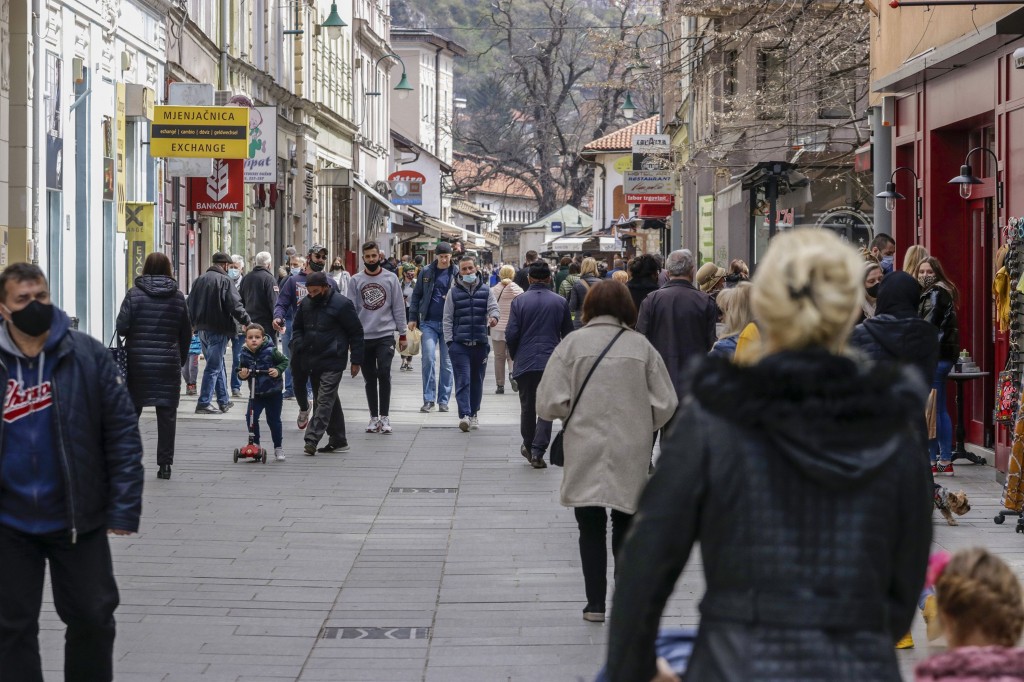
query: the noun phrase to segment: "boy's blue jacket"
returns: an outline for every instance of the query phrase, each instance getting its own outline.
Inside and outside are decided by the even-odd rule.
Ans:
[[[263,395],[283,391],[283,375],[289,363],[288,358],[282,354],[268,336],[264,336],[264,342],[254,354],[245,344],[240,350],[239,369],[258,370],[265,371],[275,367],[278,371],[278,378],[273,378],[265,374],[260,374],[253,378],[254,384],[254,396]]]

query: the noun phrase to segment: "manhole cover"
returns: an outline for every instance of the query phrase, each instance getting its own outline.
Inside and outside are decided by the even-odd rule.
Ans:
[[[458,488],[430,488],[408,487],[392,487],[389,492],[396,493],[431,493],[450,494],[458,492]]]
[[[321,639],[350,639],[354,640],[365,639],[388,640],[419,640],[428,638],[430,634],[430,627],[367,627],[363,628],[351,627],[340,628],[336,627],[324,627],[321,633]]]

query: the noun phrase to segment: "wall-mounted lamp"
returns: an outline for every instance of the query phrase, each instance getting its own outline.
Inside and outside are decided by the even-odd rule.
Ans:
[[[896,209],[896,201],[905,199],[906,197],[898,192],[896,186],[894,179],[896,174],[900,171],[906,171],[912,174],[915,180],[915,212],[917,221],[921,219],[923,212],[923,205],[922,198],[917,195],[917,184],[919,181],[919,177],[913,169],[909,167],[898,167],[892,173],[890,177],[890,181],[886,183],[886,190],[875,195],[878,198],[885,199],[885,207],[887,211],[892,212]]]
[[[972,189],[974,185],[984,184],[984,181],[973,174],[972,167],[968,162],[972,154],[979,151],[984,151],[991,155],[995,161],[996,167],[996,190],[997,208],[1003,209],[1003,184],[999,177],[999,160],[997,155],[992,150],[982,147],[975,147],[968,152],[960,169],[960,175],[951,179],[948,184],[955,184],[959,185],[960,191],[960,196],[964,199],[969,199],[972,195]]]
[[[402,75],[399,82],[393,89],[397,94],[398,98],[403,101],[408,98],[409,94],[414,91],[414,87],[408,81],[406,69],[404,62],[398,54],[394,53],[388,53],[377,59],[374,63],[374,72],[376,72],[377,65],[383,60],[390,57],[397,59],[402,66]],[[376,91],[364,92],[365,96],[380,96],[382,92]]]
[[[331,8],[328,16],[321,25],[321,28],[325,29],[329,38],[335,40],[341,37],[342,29],[348,25],[343,21],[338,12],[337,6],[336,2],[332,2]]]

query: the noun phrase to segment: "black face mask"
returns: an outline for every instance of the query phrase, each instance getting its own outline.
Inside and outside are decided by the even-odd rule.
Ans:
[[[34,300],[24,308],[15,312],[11,312],[11,323],[19,330],[29,336],[34,337],[40,336],[50,329],[54,315],[54,308],[52,304],[45,304]]]
[[[880,283],[879,283],[867,288],[866,289],[867,295],[872,298],[877,299],[880,288]]]
[[[331,268],[331,273],[336,272],[341,270],[342,266],[337,264],[333,264]]]
[[[380,262],[372,263],[368,263],[364,262],[364,265],[367,271],[372,273],[377,271],[381,266]]]
[[[324,270],[325,266],[325,262],[316,262],[311,259],[308,263],[310,269],[315,272],[319,272]]]

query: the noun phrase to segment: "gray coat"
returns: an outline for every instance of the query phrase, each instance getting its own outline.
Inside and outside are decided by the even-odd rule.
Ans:
[[[615,509],[630,514],[636,511],[638,500],[648,478],[653,433],[664,426],[674,414],[678,401],[664,363],[658,353],[642,335],[626,328],[626,332],[616,341],[593,374],[567,427],[564,438],[565,463],[561,494],[561,504],[571,507],[597,506]],[[553,420],[567,417],[582,383],[600,353],[624,326],[612,316],[600,316],[564,338],[548,361],[537,395],[537,415],[544,419]]]
[[[649,294],[640,306],[636,330],[645,335],[664,360],[678,395],[682,396],[683,379],[686,366],[692,358],[706,356],[716,341],[717,305],[711,297],[695,288],[688,280],[674,279],[660,289]]]

